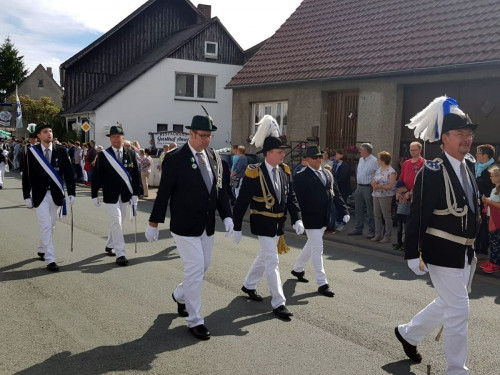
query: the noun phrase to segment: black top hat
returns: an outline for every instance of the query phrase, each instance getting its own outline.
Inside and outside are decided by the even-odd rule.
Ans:
[[[40,123],[36,125],[34,133],[33,133],[35,136],[39,134],[43,129],[48,128],[52,129],[52,128],[51,124],[47,123]]]
[[[35,133],[29,133],[28,139],[29,138],[37,138],[37,134]]]
[[[451,130],[456,130],[466,128],[473,130],[471,131],[475,131],[478,125],[471,123],[470,119],[467,115],[463,116],[453,113],[449,113],[444,116],[443,121],[441,135]]]
[[[124,132],[122,127],[118,126],[111,126],[109,133],[109,134],[106,135],[109,137],[112,135],[124,135]]]
[[[318,146],[311,146],[307,148],[305,157],[311,157],[318,156],[322,156],[322,154]]]
[[[285,143],[278,137],[269,136],[265,138],[263,145],[262,150],[258,151],[257,154],[264,153],[273,149],[282,148],[290,148],[290,146]]]
[[[198,130],[213,131],[217,130],[217,128],[214,124],[212,118],[208,116],[203,116],[197,115],[192,118],[191,126],[186,126],[187,129],[192,130]]]

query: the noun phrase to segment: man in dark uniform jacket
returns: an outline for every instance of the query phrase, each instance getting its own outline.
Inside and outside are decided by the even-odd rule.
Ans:
[[[302,234],[304,229],[301,219],[300,210],[291,183],[291,173],[289,167],[283,163],[284,155],[284,149],[289,147],[278,138],[269,136],[264,141],[262,151],[265,157],[264,163],[248,166],[242,184],[233,212],[235,230],[233,238],[237,244],[241,240],[242,232],[242,220],[248,206],[250,205],[250,224],[252,234],[257,235],[260,243],[260,251],[250,268],[243,284],[242,291],[248,294],[251,300],[262,301],[262,297],[256,293],[256,286],[265,272],[272,298],[271,303],[274,312],[278,317],[287,319],[293,315],[286,307],[279,271],[278,242],[284,233],[283,228],[286,221],[286,211],[290,212],[294,228],[298,234]]]
[[[321,167],[322,154],[317,146],[310,146],[306,151],[306,159],[308,167],[297,173],[293,181],[293,186],[299,205],[308,240],[296,260],[291,273],[301,282],[307,282],[304,269],[307,263],[311,259],[315,273],[319,293],[328,297],[333,297],[334,293],[329,286],[323,264],[323,237],[330,215],[334,216],[333,223],[338,213],[346,224],[350,219],[347,208],[330,171]],[[334,202],[335,212],[329,212]]]
[[[190,127],[190,138],[186,144],[166,154],[163,163],[160,184],[151,214],[146,234],[148,241],[158,240],[158,223],[164,223],[168,204],[170,204],[170,229],[184,266],[184,278],[174,291],[172,296],[177,305],[179,315],[185,317],[191,334],[197,338],[204,340],[210,339],[210,333],[204,324],[204,320],[201,315],[201,292],[203,277],[210,264],[214,241],[215,223],[215,214],[216,208],[224,222],[226,232],[232,234],[233,224],[227,191],[222,182],[222,164],[219,155],[209,147],[213,132],[217,129],[210,116],[194,116]]]
[[[124,136],[124,132],[121,126],[111,126],[108,136],[112,146],[98,153],[93,176],[91,182],[91,196],[95,206],[99,207],[98,191],[102,188],[103,200],[107,207],[110,218],[111,224],[105,251],[109,256],[116,256],[116,263],[120,266],[126,266],[128,263],[125,250],[125,242],[122,227],[123,221],[126,216],[127,209],[131,203],[136,210],[138,201],[140,177],[135,152],[129,149],[123,148]]]
[[[400,325],[395,328],[395,333],[409,358],[419,363],[422,359],[417,350],[417,344],[421,342],[427,334],[444,324],[444,346],[447,363],[446,374],[469,374],[465,364],[467,355],[467,331],[469,312],[468,290],[475,267],[474,242],[479,226],[478,190],[475,181],[474,176],[466,165],[464,158],[469,151],[477,125],[471,123],[469,118],[458,109],[458,113],[449,113],[444,116],[440,138],[444,153],[433,162],[427,161],[416,177],[411,212],[405,227],[405,257],[410,268],[418,275],[429,273],[438,297],[414,317],[409,323]]]
[[[41,143],[27,149],[27,154],[23,161],[23,169],[22,182],[23,194],[26,206],[30,208],[35,207],[40,231],[40,243],[37,252],[41,260],[45,260],[48,271],[55,272],[60,270],[56,262],[52,238],[58,215],[58,208],[62,206],[65,208],[65,199],[64,186],[66,186],[68,197],[68,203],[73,206],[75,198],[75,183],[71,164],[66,149],[61,146],[52,143],[53,137],[51,124],[38,124],[34,132]]]

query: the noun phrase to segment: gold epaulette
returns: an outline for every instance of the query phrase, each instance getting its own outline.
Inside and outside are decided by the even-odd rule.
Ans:
[[[245,176],[249,177],[250,178],[257,178],[259,175],[259,168],[261,164],[262,163],[258,163],[256,164],[250,164],[248,165],[246,170],[245,171]]]
[[[289,166],[287,164],[283,163],[282,162],[282,166],[284,170],[287,174],[291,175],[291,171]]]

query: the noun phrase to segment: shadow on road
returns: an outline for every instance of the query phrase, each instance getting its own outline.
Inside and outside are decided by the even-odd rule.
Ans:
[[[47,359],[43,362],[32,366],[16,373],[20,375],[59,374],[103,374],[121,371],[148,371],[152,369],[152,364],[159,354],[184,348],[196,344],[204,344],[189,334],[185,325],[169,329],[173,319],[178,318],[177,314],[168,313],[158,315],[150,329],[140,338],[134,341],[114,346],[100,346],[84,352],[73,354],[68,351],[61,352]],[[244,327],[274,318],[269,312],[268,304],[265,309],[262,303],[248,303],[245,297],[236,297],[224,308],[214,312],[205,319],[207,325],[214,336],[224,336],[228,335],[241,336],[246,335],[248,331],[243,330]]]
[[[74,271],[86,273],[98,274],[115,269],[123,269],[115,265],[115,257],[108,257],[104,252],[71,264],[65,265],[60,265],[60,272],[67,272]],[[44,268],[36,268],[27,270],[9,271],[33,262],[37,262],[37,259],[30,259],[0,268],[0,282],[5,281],[28,279],[43,276],[49,276],[52,274],[45,269],[45,263],[39,262],[39,264],[43,264]],[[148,262],[169,261],[180,257],[176,254],[172,253],[176,247],[172,246],[153,255],[138,257],[129,257],[130,262],[128,267]],[[104,259],[108,259],[110,262],[100,262]]]

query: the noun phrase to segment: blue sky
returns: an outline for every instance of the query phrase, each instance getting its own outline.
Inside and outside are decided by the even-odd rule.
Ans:
[[[56,81],[59,82],[59,65],[65,61],[106,32],[143,4],[144,0],[0,0],[0,40],[1,44],[9,36],[31,73],[39,64],[52,67]],[[246,49],[271,36],[300,5],[301,0],[253,0],[249,1],[231,0],[207,0],[202,2],[190,1],[196,6],[200,3],[212,6],[212,17],[217,16],[242,48]]]

